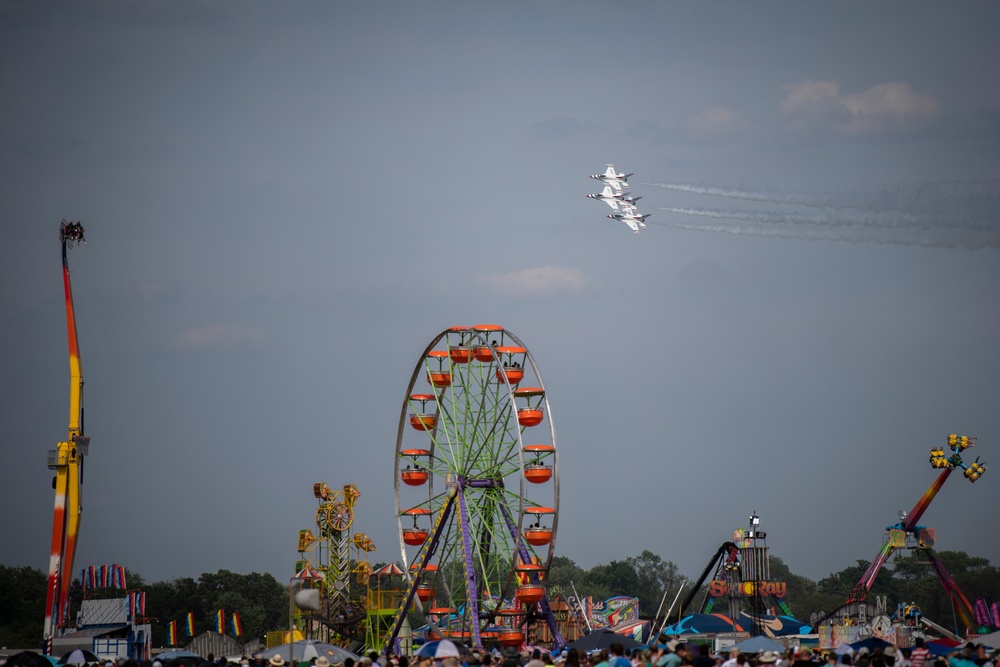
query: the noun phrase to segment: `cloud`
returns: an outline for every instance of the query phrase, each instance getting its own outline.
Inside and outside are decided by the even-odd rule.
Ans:
[[[262,340],[266,337],[264,330],[254,327],[248,327],[230,324],[211,324],[199,328],[189,329],[180,333],[174,340],[175,347],[186,349],[195,349],[224,346],[245,342],[254,342]]]
[[[688,128],[694,133],[705,136],[717,136],[730,134],[744,128],[747,124],[740,114],[734,110],[724,106],[713,105],[706,108],[699,114],[688,117],[685,121]]]
[[[908,82],[892,82],[879,84],[859,93],[842,94],[838,83],[831,81],[810,81],[784,86],[787,93],[779,108],[781,114],[789,118],[796,127],[830,127],[841,134],[854,135],[910,129],[941,113],[942,105],[937,99],[914,91]]]
[[[531,131],[534,137],[550,139],[564,139],[576,137],[582,134],[600,128],[596,124],[576,118],[563,116],[549,118],[531,125]]]
[[[504,274],[493,274],[482,276],[477,279],[477,283],[498,294],[510,296],[538,296],[561,293],[568,294],[580,294],[585,288],[588,281],[584,273],[577,269],[547,265],[542,267],[526,269]]]

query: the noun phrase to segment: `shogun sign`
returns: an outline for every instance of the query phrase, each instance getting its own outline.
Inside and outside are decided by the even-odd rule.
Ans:
[[[763,595],[772,595],[779,598],[784,598],[787,590],[786,582],[748,581],[729,585],[723,580],[712,580],[709,585],[709,596],[714,597],[733,596],[742,595],[746,596]]]

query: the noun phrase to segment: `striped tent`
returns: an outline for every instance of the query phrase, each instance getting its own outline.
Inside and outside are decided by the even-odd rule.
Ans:
[[[372,576],[380,577],[385,576],[400,576],[404,574],[404,571],[394,562],[390,562],[390,563],[376,570],[372,574]]]

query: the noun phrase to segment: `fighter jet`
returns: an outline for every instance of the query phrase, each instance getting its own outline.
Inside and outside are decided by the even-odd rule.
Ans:
[[[606,185],[601,193],[593,194],[586,194],[588,198],[596,199],[605,202],[614,210],[619,210],[619,206],[623,204],[628,204],[632,205],[642,197],[635,197],[630,191],[623,189],[620,185],[616,183],[613,188],[611,185]]]
[[[622,204],[621,207],[623,212],[608,215],[607,218],[618,220],[624,222],[637,234],[639,233],[639,227],[646,228],[644,221],[645,218],[650,217],[651,214],[641,214],[634,205]]]
[[[613,164],[608,163],[608,168],[604,174],[599,174],[591,175],[590,178],[601,180],[610,184],[618,183],[620,185],[626,183],[629,176],[634,175],[631,173],[616,173]]]

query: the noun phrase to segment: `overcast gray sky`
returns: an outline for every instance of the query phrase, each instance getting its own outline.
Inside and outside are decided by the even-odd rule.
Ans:
[[[1000,462],[1000,308],[1000,87],[995,86],[1000,6],[985,2],[504,2],[0,2],[0,302],[4,381],[0,386],[1,562],[47,568],[53,499],[45,452],[66,435],[69,381],[57,228],[61,218],[82,219],[91,243],[71,253],[92,448],[85,469],[83,521],[77,567],[116,561],[154,581],[224,568],[292,576],[297,531],[312,526],[312,482],[360,487],[355,527],[375,539],[377,560],[398,559],[392,476],[397,418],[410,373],[426,344],[444,327],[489,322],[506,326],[528,344],[546,382],[559,444],[562,497],[558,551],[586,567],[651,549],[693,576],[754,509],[761,515],[772,548],[794,571],[816,579],[876,554],[886,527],[931,485],[928,451],[952,431],[981,437],[975,453]],[[954,475],[925,516],[942,549],[959,549],[1000,562],[1000,544],[989,518],[1000,502],[1000,479],[990,472],[974,486]],[[610,162],[627,171],[650,227],[637,237],[584,194],[601,189],[588,177]]]

